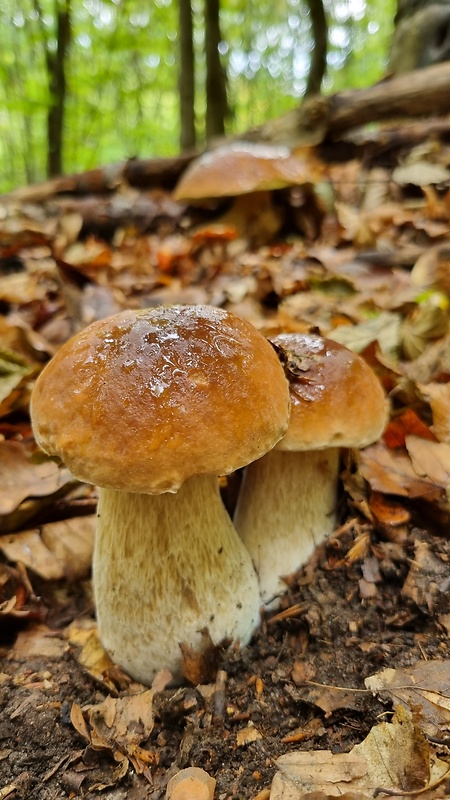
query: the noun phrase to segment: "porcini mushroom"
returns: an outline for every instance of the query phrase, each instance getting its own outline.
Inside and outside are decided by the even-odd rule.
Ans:
[[[64,344],[38,377],[32,394],[31,411],[35,439],[44,451],[60,457],[76,477],[99,486],[98,522],[93,561],[93,582],[100,639],[114,660],[139,682],[150,683],[156,671],[166,665],[178,679],[182,668],[179,642],[202,650],[205,627],[215,643],[227,638],[246,644],[258,623],[260,600],[253,564],[220,500],[217,476],[232,472],[272,448],[288,427],[290,390],[273,347],[250,324],[221,309],[208,306],[171,306],[137,311],[128,310],[94,323]]]
[[[318,171],[323,172],[311,146],[293,151],[286,146],[242,141],[234,141],[209,150],[190,163],[180,179],[174,191],[174,200],[196,202],[212,198],[235,198],[231,208],[220,220],[220,225],[232,225],[240,236],[245,236],[255,244],[262,244],[269,241],[278,233],[283,221],[278,210],[272,204],[271,191],[297,185],[303,185],[317,178]]]
[[[291,417],[287,433],[274,449],[246,468],[234,518],[235,525],[253,559],[259,577],[262,600],[273,609],[287,588],[282,577],[293,573],[309,559],[315,547],[331,533],[335,524],[340,448],[362,448],[378,439],[387,421],[387,404],[383,389],[375,374],[363,359],[342,345],[316,335],[294,333],[277,335],[271,338],[289,379],[291,400]]]

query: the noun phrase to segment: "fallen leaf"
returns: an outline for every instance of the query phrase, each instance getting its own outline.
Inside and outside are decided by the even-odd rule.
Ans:
[[[73,481],[73,477],[66,468],[60,469],[55,462],[48,460],[35,464],[30,458],[25,448],[21,443],[14,441],[0,441],[0,515],[4,515],[14,511],[23,500],[28,497],[41,497],[55,493],[69,481]]]
[[[45,297],[45,293],[44,288],[39,286],[37,275],[31,275],[25,272],[9,274],[0,276],[0,300],[12,304],[23,305],[34,302]]]
[[[44,579],[55,580],[65,577],[71,580],[86,578],[89,572],[92,558],[95,516],[76,518],[44,525],[40,529],[30,530],[15,534],[0,536],[0,550],[9,561],[21,563]]]
[[[181,770],[169,780],[165,796],[167,800],[213,800],[216,784],[216,780],[201,768],[195,767],[190,767]]]
[[[412,666],[399,669],[388,668],[366,679],[365,684],[367,688],[393,703],[396,709],[399,705],[410,707],[421,714],[421,726],[428,735],[442,738],[443,730],[450,731],[450,660],[445,660],[418,661]]]
[[[400,415],[390,420],[384,432],[383,438],[389,448],[394,449],[405,445],[405,438],[407,434],[413,434],[432,441],[436,441],[436,436],[412,409],[408,409]]]
[[[45,524],[40,529],[42,542],[55,557],[63,569],[65,577],[71,581],[79,580],[87,577],[91,568],[96,520],[95,514],[81,517],[74,517],[63,521]]]
[[[64,632],[65,637],[71,644],[82,648],[75,654],[78,661],[94,679],[106,686],[113,695],[118,696],[117,686],[121,682],[115,680],[116,666],[99,640],[96,623],[91,618],[83,617],[70,625]],[[125,674],[122,682],[126,684]]]
[[[378,342],[382,353],[385,354],[396,354],[399,348],[401,339],[400,332],[401,328],[402,318],[400,314],[392,312],[382,312],[375,317],[365,322],[362,322],[352,326],[341,326],[327,333],[327,337],[346,346],[355,352],[359,353],[366,349],[372,342]]]
[[[311,683],[302,689],[302,700],[321,709],[324,713],[326,718],[330,717],[334,712],[340,709],[352,709],[357,710],[360,706],[360,697],[359,693],[342,687],[325,686]]]
[[[370,496],[369,505],[371,511],[377,521],[383,525],[394,527],[404,524],[410,520],[410,512],[397,501],[379,492],[373,491]]]
[[[442,165],[425,160],[422,160],[398,166],[392,171],[392,180],[402,186],[409,184],[421,187],[433,184],[438,184],[449,180],[450,176],[450,172]]]
[[[81,720],[78,706],[73,712],[73,724],[85,739],[87,734],[90,745],[95,749],[110,750],[114,758],[119,764],[114,779],[114,783],[125,775],[128,770],[130,761],[137,773],[143,775],[150,783],[152,779],[148,766],[158,759],[151,751],[141,747],[140,743],[148,739],[154,727],[153,690],[145,690],[137,693],[114,698],[110,696],[100,703],[87,706],[81,709],[85,724]]]
[[[424,397],[430,405],[433,417],[433,432],[438,441],[443,442],[450,442],[450,382],[446,383],[438,383],[418,384],[418,388]],[[417,431],[409,431],[413,434]]]
[[[254,725],[250,722],[247,726],[239,730],[236,735],[236,743],[239,748],[250,743],[258,740],[262,738],[261,734]]]
[[[407,577],[402,588],[402,595],[411,599],[420,608],[429,613],[434,613],[435,605],[439,605],[439,600],[444,599],[450,588],[450,578],[448,564],[443,561],[432,552],[428,543],[418,541],[415,545],[414,559],[411,563]]]
[[[421,497],[431,501],[439,499],[444,491],[442,486],[438,486],[426,477],[419,476],[414,469],[408,454],[391,450],[381,441],[360,451],[359,457],[360,469],[363,476],[368,482],[372,489],[379,492],[413,498]]]
[[[54,635],[54,631],[44,624],[39,624],[19,633],[13,647],[8,656],[11,660],[30,660],[36,657],[44,657],[51,660],[59,660],[68,650],[68,645],[66,641]]]
[[[32,374],[34,370],[19,354],[5,348],[0,345],[0,416],[3,416],[10,412],[14,406],[18,393],[13,391],[19,389]]]
[[[424,300],[416,305],[403,321],[401,328],[402,351],[407,359],[414,359],[424,352],[431,341],[439,339],[447,333],[449,325],[448,304],[448,297],[439,292],[435,292]]]
[[[353,747],[349,753],[334,754],[328,750],[291,752],[279,757],[276,762],[279,771],[273,779],[269,800],[299,800],[310,797],[309,793],[324,793],[318,797],[328,798],[345,796],[349,793],[361,792],[363,798],[372,797],[375,791],[382,788],[409,790],[422,789],[443,777],[448,771],[448,765],[436,756],[410,713],[400,707],[390,723],[384,722],[373,727],[364,741]],[[434,796],[431,792],[420,795],[426,800]]]
[[[435,381],[442,376],[450,376],[450,334],[427,347],[426,351],[412,362],[403,366],[404,373],[410,380],[418,384],[427,384]]]
[[[450,443],[428,441],[420,437],[408,435],[405,440],[406,447],[416,473],[419,477],[429,479],[435,486],[444,489],[450,487]]]

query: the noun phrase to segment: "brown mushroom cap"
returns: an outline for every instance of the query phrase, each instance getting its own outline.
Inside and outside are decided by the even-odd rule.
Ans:
[[[310,182],[313,163],[317,171],[317,161],[313,156],[311,147],[293,152],[288,148],[283,146],[240,141],[221,146],[206,152],[192,162],[183,174],[174,191],[174,199],[179,200],[200,200],[205,198],[228,197],[262,191],[267,191]]]
[[[388,407],[383,389],[376,375],[362,358],[341,344],[316,335],[293,333],[271,337],[289,380],[291,400],[291,417],[288,430],[282,441],[277,445],[277,449],[290,450],[316,450],[334,447],[349,447],[362,448],[377,440],[382,433],[387,421]]]
[[[38,444],[48,453],[59,456],[77,478],[99,485],[133,492],[158,493],[177,490],[186,479],[197,474],[227,474],[261,456],[275,445],[287,428],[289,413],[289,388],[273,348],[253,326],[224,310],[208,306],[170,306],[136,311],[128,310],[92,324],[63,345],[37,379],[32,395],[31,410],[34,431]]]

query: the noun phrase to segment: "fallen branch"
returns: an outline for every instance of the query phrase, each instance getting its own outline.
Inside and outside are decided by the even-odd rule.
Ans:
[[[399,132],[408,139],[411,118],[442,115],[450,112],[450,63],[446,62],[396,77],[389,78],[366,89],[343,91],[327,97],[315,96],[307,99],[298,107],[275,119],[235,137],[238,140],[264,141],[285,144],[292,147],[304,145],[317,145],[327,141],[339,139],[343,134],[372,122],[403,119],[407,122]],[[110,193],[122,184],[138,188],[157,188],[170,189],[174,187],[180,175],[197,153],[188,153],[172,158],[132,159],[70,176],[64,176],[13,191],[6,197],[21,201],[40,202],[56,195],[69,194],[82,195]],[[435,120],[428,123],[434,130],[448,133],[449,122]]]

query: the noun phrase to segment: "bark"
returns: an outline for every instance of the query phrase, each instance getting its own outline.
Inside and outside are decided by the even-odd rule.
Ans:
[[[47,121],[48,151],[47,173],[49,177],[61,174],[63,170],[63,137],[65,104],[67,91],[66,76],[66,60],[70,43],[71,35],[70,0],[66,0],[65,5],[57,10],[57,46],[54,54],[47,46],[47,66],[50,94],[50,106]]]
[[[179,0],[179,21],[180,55],[179,93],[180,103],[180,148],[182,152],[196,147],[195,112],[195,76],[193,34],[193,22],[191,0]]]
[[[56,41],[56,51],[51,50],[48,34],[44,22],[44,13],[39,0],[34,0],[34,5],[44,42],[44,51],[47,73],[49,93],[49,107],[47,115],[47,175],[50,177],[61,174],[63,170],[63,137],[65,104],[67,91],[66,76],[66,64],[71,38],[71,17],[70,0],[55,0],[54,9],[56,25],[55,35]]]
[[[318,144],[328,139],[336,139],[346,132],[372,122],[394,119],[405,119],[409,121],[411,117],[430,116],[448,113],[450,85],[450,63],[447,62],[386,80],[366,89],[344,91],[328,97],[314,96],[308,99],[300,106],[252,131],[248,131],[239,137],[241,139],[270,141],[282,143],[292,147],[304,145]]]
[[[328,25],[322,0],[306,0],[309,7],[313,40],[313,47],[309,71],[305,93],[305,97],[319,93],[324,75],[326,70],[326,63],[328,43]]]
[[[362,125],[375,120],[379,121],[395,117],[419,116],[425,114],[436,114],[448,112],[449,106],[450,76],[450,63],[444,63],[403,75],[377,84],[367,89],[351,92],[347,91],[339,93],[332,98],[331,115],[328,133],[335,135],[354,127]]]
[[[226,73],[220,59],[219,45],[222,39],[220,28],[220,0],[205,0],[205,47],[206,69],[206,139],[209,144],[216,138],[224,135],[225,129],[225,121],[228,111]]]
[[[20,188],[11,192],[9,196],[23,202],[41,202],[58,195],[74,195],[82,197],[93,195],[111,195],[122,183],[133,187],[151,189],[173,189],[181,173],[195,155],[191,153],[173,158],[131,159],[125,162],[119,162],[81,173],[53,178],[45,182]]]

